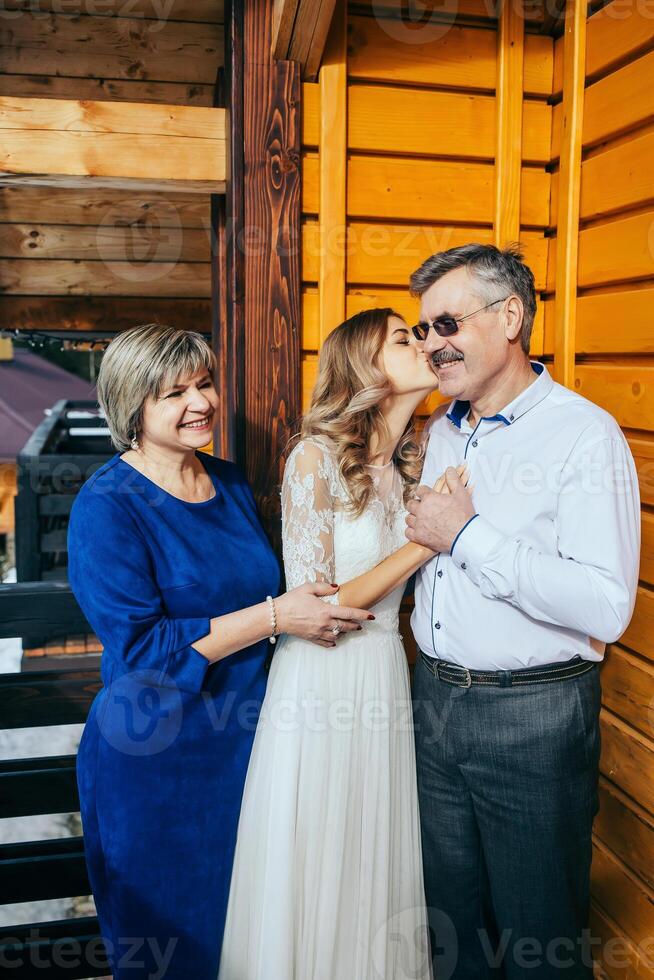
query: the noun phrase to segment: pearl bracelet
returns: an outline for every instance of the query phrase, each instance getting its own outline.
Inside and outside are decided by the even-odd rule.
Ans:
[[[269,595],[265,597],[270,609],[272,632],[269,639],[272,644],[276,644],[277,624],[276,609],[274,600],[272,596]]]

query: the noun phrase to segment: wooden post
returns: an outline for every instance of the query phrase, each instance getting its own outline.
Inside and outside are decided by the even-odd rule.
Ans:
[[[498,27],[497,71],[496,90],[496,145],[494,231],[495,244],[501,247],[520,239],[520,203],[522,155],[523,76],[524,54],[524,14],[515,0],[503,0]]]
[[[219,362],[219,384],[221,399],[220,423],[214,432],[214,451],[221,457],[231,459],[245,469],[245,402],[246,398],[245,371],[244,251],[239,246],[239,236],[243,236],[244,218],[244,169],[242,132],[243,128],[243,4],[235,0],[234,4],[227,2],[225,13],[225,65],[219,72],[216,88],[215,103],[229,109],[226,153],[227,175],[226,195],[212,195],[211,210],[212,279],[212,343]]]
[[[223,421],[221,450],[243,466],[273,537],[278,542],[276,522],[284,452],[300,412],[300,81],[298,65],[288,61],[273,62],[271,51],[273,0],[234,0],[226,18],[226,58],[225,89],[229,115],[227,195],[224,204],[214,205],[216,266],[215,291],[222,289],[225,299],[214,301],[214,341],[221,360],[228,401],[228,417]]]
[[[587,4],[581,0],[567,0],[565,13],[562,137],[559,170],[559,189],[557,222],[555,296],[554,305],[555,334],[554,355],[554,375],[559,382],[569,387],[574,387],[578,265],[578,250],[583,114],[585,77],[586,17]]]
[[[320,83],[320,134],[319,155],[320,179],[319,224],[320,231],[319,294],[319,340],[320,346],[332,329],[345,319],[346,303],[346,234],[347,144],[347,5],[345,0],[338,0],[319,77]]]

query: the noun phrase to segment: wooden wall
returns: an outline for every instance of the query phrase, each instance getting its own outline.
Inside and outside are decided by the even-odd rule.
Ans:
[[[210,199],[208,194],[138,193],[107,188],[85,190],[17,184],[0,186],[0,324],[5,328],[114,330],[154,319],[211,333]],[[0,96],[52,98],[212,106],[218,68],[223,62],[223,0],[130,0],[129,4],[113,0],[90,6],[76,0],[63,4],[50,0],[4,0],[0,27]]]
[[[643,507],[642,577],[634,620],[621,641],[609,649],[603,667],[601,810],[596,822],[593,870],[593,931],[603,940],[597,956],[606,977],[654,979],[654,433],[654,21],[644,8],[616,1],[585,19],[570,17],[567,34],[557,39],[536,32],[543,24],[527,22],[524,40],[523,88],[519,214],[520,236],[542,297],[531,352],[548,363],[557,378],[612,412],[626,432],[639,470]],[[391,305],[413,322],[418,308],[406,293],[409,274],[432,252],[468,241],[500,241],[498,178],[513,151],[502,133],[502,25],[489,18],[486,5],[465,0],[455,26],[420,43],[408,43],[392,18],[399,4],[387,0],[387,24],[361,4],[336,20],[318,84],[304,84],[303,191],[303,402],[308,402],[321,340],[342,318],[370,305]],[[579,138],[566,138],[564,120],[575,123]],[[403,630],[412,656],[406,613]]]
[[[412,324],[418,319],[418,304],[407,293],[409,276],[431,253],[471,241],[494,242],[497,234],[498,205],[496,157],[503,163],[507,148],[498,149],[498,29],[482,5],[460,4],[463,15],[454,26],[436,25],[421,42],[407,43],[389,1],[389,20],[364,15],[361,4],[347,16],[339,6],[318,83],[303,85],[303,265],[302,398],[306,408],[315,376],[318,351],[323,337],[346,316],[373,306],[392,306]],[[517,176],[520,182],[514,239],[520,236],[540,292],[546,288],[550,212],[552,107],[548,104],[553,85],[554,41],[548,36],[528,33],[525,37],[521,140],[518,144]],[[544,309],[541,305],[531,341],[533,357],[543,354]],[[415,656],[407,607],[402,615],[406,643],[411,661]],[[426,418],[441,399],[437,392],[418,411]]]
[[[346,315],[374,305],[392,306],[415,323],[418,305],[407,296],[408,275],[431,253],[469,241],[494,241],[495,198],[497,30],[494,21],[453,26],[434,31],[423,43],[403,43],[400,22],[350,13],[346,27],[333,31],[332,62],[322,68],[319,83],[304,85],[303,236],[303,397],[306,404],[315,374],[317,351],[324,336]],[[553,79],[553,42],[551,37],[528,34],[525,46],[520,222],[521,236],[540,291],[546,286],[550,189],[551,108],[548,104]],[[533,355],[543,353],[542,315],[534,330]],[[346,106],[346,117],[341,123],[340,105]],[[325,198],[321,214],[321,179]]]
[[[625,431],[638,466],[643,507],[643,538],[640,585],[634,619],[621,641],[608,649],[602,669],[603,705],[602,713],[601,808],[596,822],[593,870],[593,927],[603,940],[602,967],[610,978],[654,978],[654,590],[654,21],[640,5],[620,5],[616,0],[587,19],[583,48],[585,85],[581,95],[580,168],[573,178],[579,195],[578,260],[574,302],[563,325],[568,337],[557,336],[556,301],[547,303],[545,350],[557,356],[565,343],[567,351],[556,367],[567,372],[577,391],[611,411]],[[566,182],[565,165],[557,166],[563,143],[565,45],[574,48],[574,31],[556,41],[554,90],[552,214],[555,222]],[[548,290],[556,289],[557,250],[564,246],[557,231],[549,253]]]

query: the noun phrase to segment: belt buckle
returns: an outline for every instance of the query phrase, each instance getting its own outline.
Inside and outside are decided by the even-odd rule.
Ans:
[[[437,661],[436,668],[436,673],[439,679],[455,685],[464,689],[469,689],[472,685],[472,679],[470,669],[466,667],[459,667],[459,665],[455,665],[464,672],[465,680],[462,682],[451,680],[441,677],[440,671],[440,667],[445,665],[445,663],[441,661]]]

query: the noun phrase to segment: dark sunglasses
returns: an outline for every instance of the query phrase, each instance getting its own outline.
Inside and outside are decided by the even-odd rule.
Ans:
[[[455,318],[450,316],[445,316],[437,317],[432,323],[424,322],[420,322],[411,328],[414,335],[419,341],[423,341],[427,339],[428,333],[430,328],[434,329],[439,337],[444,337],[451,336],[457,333],[458,329],[458,323],[501,302],[503,302],[510,297],[508,296],[502,299],[498,299],[475,311],[464,316]]]

